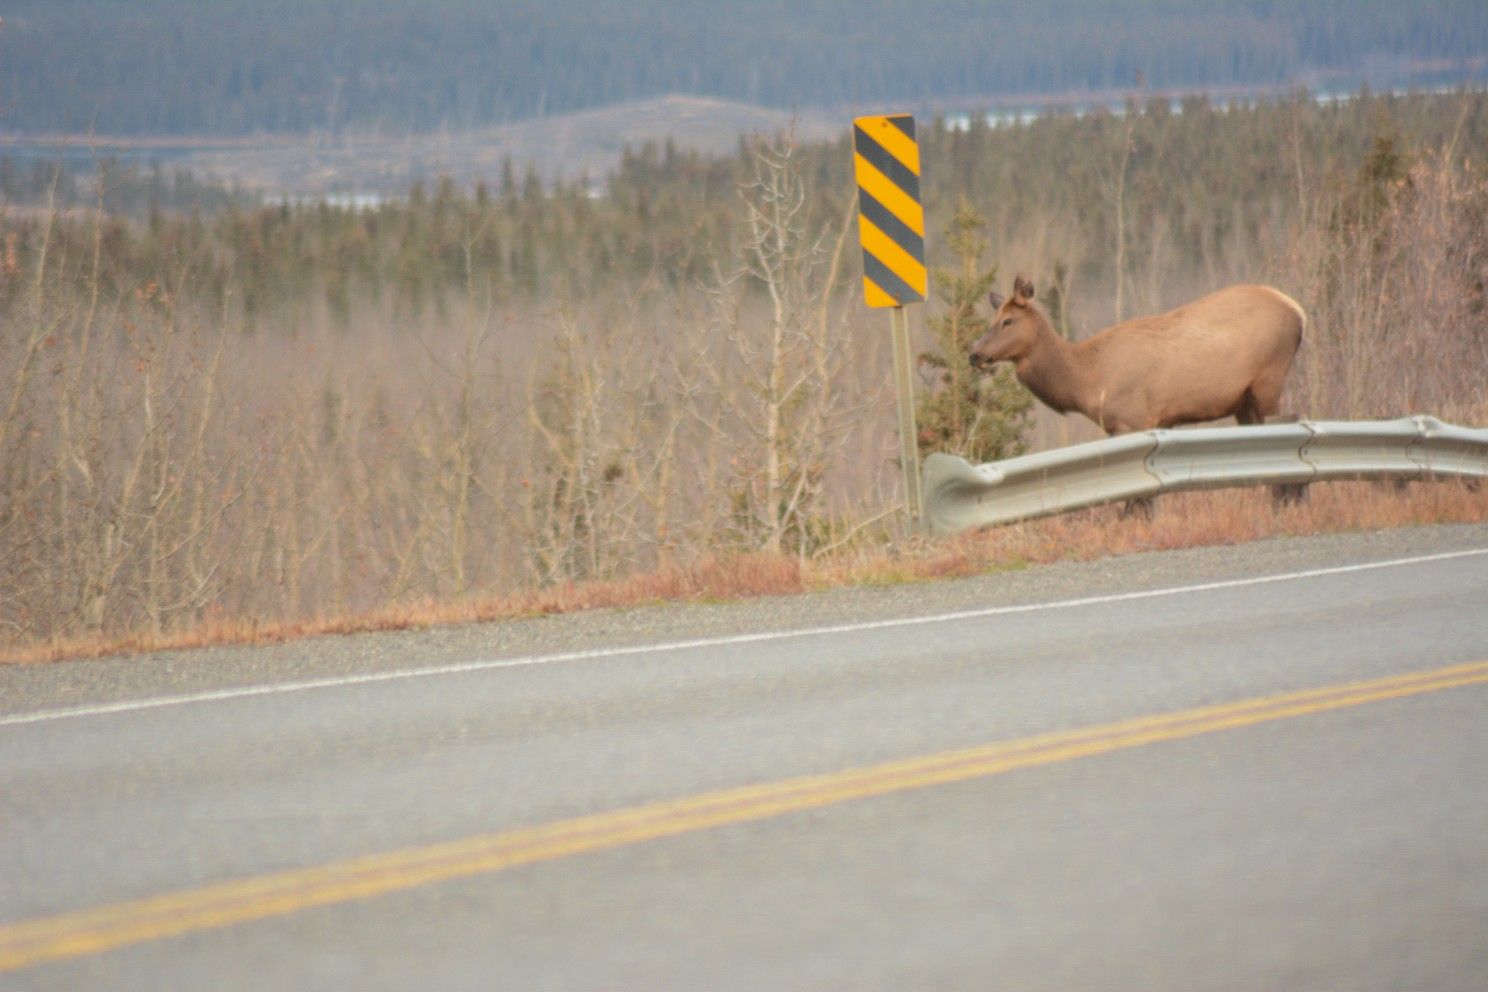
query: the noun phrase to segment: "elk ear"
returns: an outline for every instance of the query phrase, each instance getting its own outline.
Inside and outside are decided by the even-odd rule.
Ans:
[[[989,293],[989,303],[994,311],[1000,310],[1005,302],[1005,298],[994,291]]]
[[[1034,298],[1034,286],[1021,273],[1016,276],[1013,288],[1013,296],[1015,304],[1026,307]]]

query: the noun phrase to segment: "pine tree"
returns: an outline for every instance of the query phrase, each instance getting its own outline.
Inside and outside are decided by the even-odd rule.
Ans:
[[[987,245],[982,233],[986,223],[977,210],[963,197],[947,230],[947,241],[959,260],[959,269],[936,268],[931,274],[936,293],[947,309],[928,322],[934,339],[933,349],[918,356],[919,365],[933,376],[933,388],[921,394],[917,414],[921,454],[939,451],[956,454],[978,464],[1020,454],[1027,448],[1023,436],[1029,424],[1032,400],[1004,366],[986,377],[972,368],[967,357],[972,344],[989,329],[984,301],[996,278],[996,268],[984,271],[979,267]]]

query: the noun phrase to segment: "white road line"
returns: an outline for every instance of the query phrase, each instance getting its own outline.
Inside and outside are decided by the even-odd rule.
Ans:
[[[678,651],[951,622],[961,620],[1092,606],[1331,576],[1477,556],[1488,555],[1488,547],[1304,571],[1022,605],[990,607],[924,616],[851,623],[802,629],[724,636],[611,648],[603,648],[306,680],[280,684],[241,687],[48,710],[0,717],[0,727],[129,712],[166,707],[469,672],[629,656],[655,652]]]

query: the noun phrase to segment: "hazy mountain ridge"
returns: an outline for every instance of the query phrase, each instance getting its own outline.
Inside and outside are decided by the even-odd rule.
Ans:
[[[399,138],[382,138],[372,135],[345,135],[333,140],[278,141],[251,149],[206,150],[186,155],[180,163],[209,175],[232,178],[253,188],[319,194],[353,190],[403,194],[411,182],[446,176],[464,185],[496,180],[509,165],[523,174],[530,170],[543,181],[588,179],[595,185],[615,168],[625,149],[670,142],[679,149],[713,155],[731,152],[745,133],[781,131],[795,119],[798,132],[806,138],[824,138],[847,124],[821,114],[800,115],[729,101],[674,95],[483,129]]]
[[[477,129],[681,92],[786,110],[890,100],[926,106],[971,95],[1050,93],[1132,87],[1139,76],[1157,89],[1285,86],[1341,77],[1343,88],[1463,79],[1466,63],[1488,54],[1488,5],[1469,0],[1402,5],[1376,0],[1315,0],[1286,6],[1256,1],[1193,4],[1174,0],[1058,0],[1033,7],[1004,0],[925,0],[915,5],[839,0],[741,0],[726,9],[642,0],[509,0],[498,5],[469,0],[258,0],[11,0],[0,33],[0,129],[14,133],[93,132],[104,134],[420,134]],[[1423,60],[1438,66],[1419,79]]]

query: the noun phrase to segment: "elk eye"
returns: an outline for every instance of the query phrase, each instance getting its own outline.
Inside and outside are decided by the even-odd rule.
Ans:
[[[1001,327],[1006,327],[1010,326],[1012,322],[1012,318],[1005,318],[1001,323]]]

